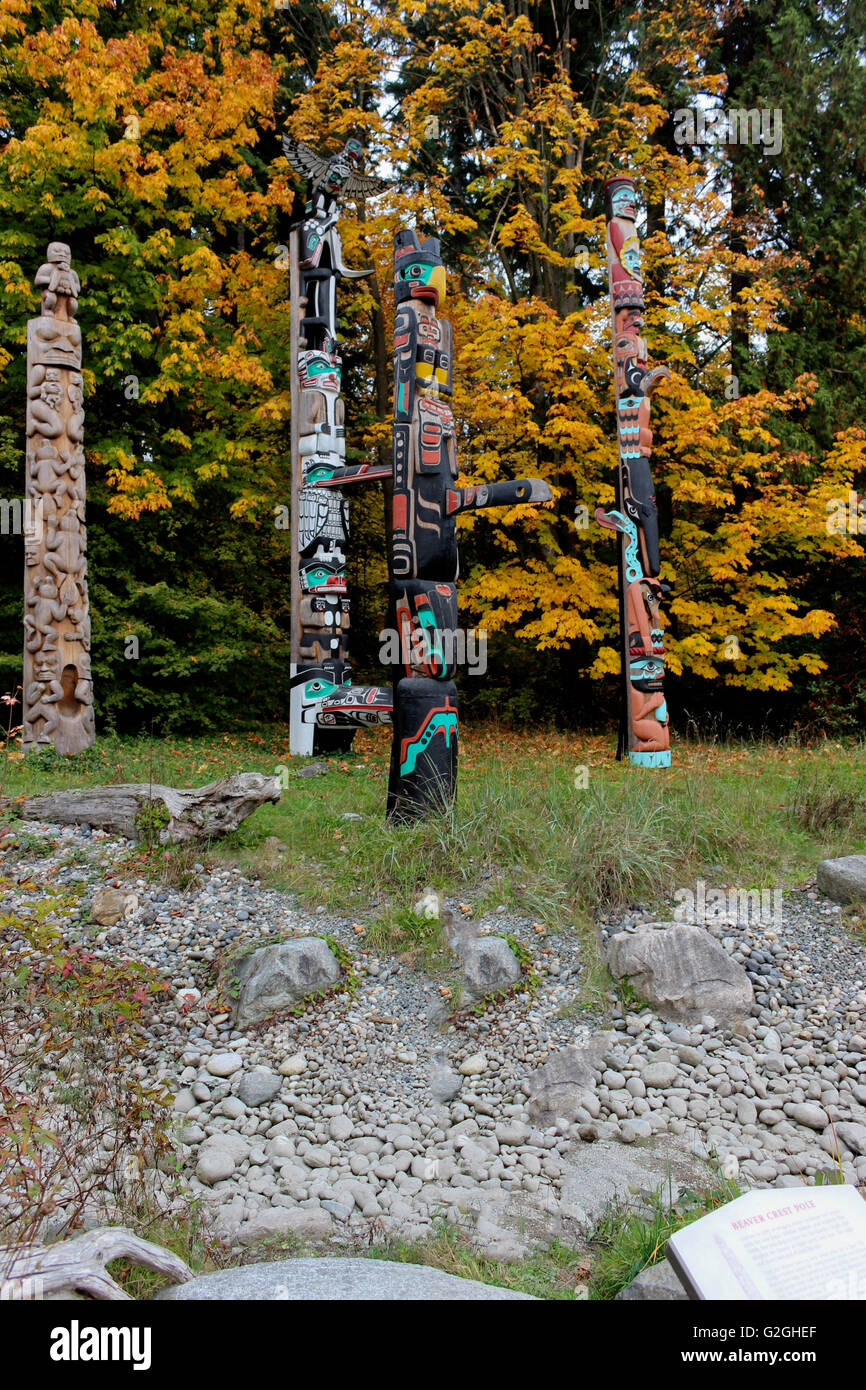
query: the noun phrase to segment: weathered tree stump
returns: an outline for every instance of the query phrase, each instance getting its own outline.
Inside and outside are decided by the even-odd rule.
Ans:
[[[155,784],[121,784],[70,790],[25,798],[18,803],[24,818],[60,824],[85,824],[131,839],[153,839],[162,844],[218,838],[230,832],[265,802],[278,802],[282,793],[279,778],[255,773],[237,773],[198,788],[179,789]]]
[[[107,1227],[49,1246],[30,1244],[14,1252],[0,1249],[0,1300],[30,1301],[35,1299],[77,1297],[115,1301],[131,1301],[129,1297],[106,1271],[105,1264],[122,1257],[163,1275],[176,1285],[188,1282],[195,1276],[185,1262],[171,1252],[138,1237],[124,1227]]]

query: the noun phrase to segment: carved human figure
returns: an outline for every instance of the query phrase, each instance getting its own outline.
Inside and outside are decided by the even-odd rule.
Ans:
[[[632,723],[637,751],[650,753],[666,751],[669,747],[668,715],[663,690],[663,662],[649,659],[630,662],[629,674],[630,678]]]
[[[35,679],[25,689],[24,718],[25,729],[29,734],[29,740],[40,744],[49,743],[60,722],[58,704],[64,697],[64,690],[57,677],[56,664],[41,660],[36,669]]]
[[[629,584],[627,594],[627,626],[630,656],[663,656],[663,650],[659,611],[659,602],[662,587],[658,581],[644,578]]]
[[[57,577],[61,584],[60,596],[66,604],[75,602],[79,596],[75,581],[86,576],[85,543],[78,517],[71,509],[62,518],[58,529],[50,529],[46,536],[44,561],[45,569]]]
[[[28,473],[39,493],[43,495],[54,493],[60,488],[65,487],[64,474],[69,465],[68,454],[63,460],[57,450],[51,443],[45,442],[38,447],[35,454],[29,456]]]
[[[52,316],[45,316],[28,321],[28,357],[31,365],[58,366],[77,371],[81,366],[81,331],[76,321]]]
[[[59,600],[57,586],[51,579],[44,578],[27,600],[27,607],[34,611],[25,617],[25,629],[30,633],[25,643],[26,650],[33,652],[40,650],[47,653],[56,649],[57,637],[56,625],[66,616],[67,605]]]
[[[60,242],[51,242],[46,251],[47,260],[36,273],[35,284],[42,292],[42,307],[44,315],[74,318],[77,311],[80,283],[78,275],[71,268],[71,251],[67,244]]]
[[[67,614],[74,626],[66,635],[67,641],[80,642],[82,649],[86,652],[90,650],[91,630],[89,607],[86,603],[75,603],[68,605]]]
[[[63,388],[59,368],[36,365],[30,373],[28,380],[28,394],[29,398],[27,432],[28,436],[38,433],[49,439],[56,438],[64,433],[64,422],[59,409],[63,400]]]
[[[68,420],[66,429],[68,438],[76,444],[80,444],[84,436],[84,424],[85,414],[83,406],[83,379],[79,373],[72,372],[67,389],[67,395],[72,407],[72,413]]]

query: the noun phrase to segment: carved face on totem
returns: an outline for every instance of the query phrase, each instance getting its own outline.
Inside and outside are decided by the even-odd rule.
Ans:
[[[46,316],[30,321],[29,330],[32,335],[29,342],[33,364],[51,365],[76,369],[81,367],[81,332],[76,321]]]
[[[337,548],[326,549],[324,545],[320,545],[313,556],[303,561],[300,568],[301,591],[325,591],[344,592],[346,587],[345,572],[345,554]]]
[[[47,261],[63,269],[69,271],[71,264],[71,251],[69,245],[59,242],[53,242],[48,245],[46,256]]]
[[[612,184],[609,190],[610,206],[610,216],[634,221],[637,213],[635,190],[633,184],[629,181],[624,181],[619,184]]]
[[[664,663],[660,660],[648,658],[630,663],[629,671],[631,684],[637,689],[647,693],[661,690],[663,687]]]
[[[58,369],[50,368],[46,371],[40,394],[40,398],[54,410],[58,409],[62,400],[63,393]]]
[[[647,360],[647,350],[645,340],[637,337],[623,335],[616,338],[614,346],[615,366],[617,386],[620,392],[625,388],[627,381],[627,369],[632,364],[637,364],[645,368]]]
[[[341,360],[322,348],[301,352],[299,359],[299,375],[301,387],[336,393],[340,391],[341,375]]]
[[[36,679],[47,685],[57,679],[57,671],[56,656],[51,659],[39,658],[36,668]]]
[[[364,157],[362,145],[356,139],[349,139],[346,144],[343,153],[345,159],[359,174],[363,169]]]
[[[333,454],[318,452],[302,458],[302,481],[304,486],[311,485],[321,480],[329,480],[337,469],[344,465],[344,459],[338,454]]]
[[[410,299],[416,299],[430,303],[436,308],[440,307],[446,296],[446,275],[440,252],[440,244],[437,238],[429,238],[420,243],[416,233],[403,231],[395,235],[395,301],[398,305]]]

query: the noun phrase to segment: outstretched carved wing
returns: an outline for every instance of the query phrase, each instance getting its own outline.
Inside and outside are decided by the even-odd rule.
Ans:
[[[390,181],[375,176],[361,175],[352,173],[347,177],[343,186],[347,194],[375,195],[387,189]]]
[[[308,146],[287,135],[283,135],[283,148],[287,159],[295,170],[309,179],[314,186],[323,181],[328,172],[333,159],[320,156]],[[344,177],[342,185],[343,192],[349,195],[375,195],[388,187],[388,181],[374,176],[350,172]]]
[[[284,134],[282,143],[286,158],[296,171],[304,175],[315,183],[319,182],[327,172],[329,160],[320,156],[309,147],[290,136]]]

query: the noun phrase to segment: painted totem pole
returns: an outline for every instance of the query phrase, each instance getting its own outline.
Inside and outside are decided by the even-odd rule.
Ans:
[[[394,388],[391,625],[398,639],[399,660],[394,665],[394,724],[388,798],[388,815],[407,820],[451,801],[456,790],[458,731],[457,691],[453,681],[457,655],[457,581],[459,570],[455,517],[470,508],[550,501],[551,489],[541,480],[505,481],[477,487],[458,488],[454,421],[450,403],[452,391],[451,322],[438,316],[447,288],[438,239],[419,240],[415,231],[403,230],[395,236]]]
[[[350,610],[346,581],[346,552],[348,536],[348,504],[340,489],[348,483],[390,476],[390,469],[347,465],[340,360],[337,347],[336,289],[339,279],[359,279],[373,272],[349,270],[343,263],[338,225],[338,196],[379,192],[386,186],[380,179],[362,175],[362,147],[350,139],[341,153],[327,160],[289,137],[283,139],[287,160],[309,180],[303,222],[290,231],[291,314],[292,608],[290,749],[293,756],[348,749],[358,725],[391,721],[391,694],[385,689],[352,686],[348,657]]]
[[[651,468],[650,396],[661,380],[671,375],[666,367],[648,369],[646,343],[642,337],[644,304],[639,244],[635,229],[636,201],[634,181],[628,176],[615,176],[605,183],[607,239],[619,457],[616,484],[616,509],[607,513],[597,508],[596,518],[603,527],[618,533],[622,699],[618,759],[627,754],[631,764],[662,768],[670,765],[668,716],[664,694],[664,650],[659,607],[669,588],[658,580],[660,564],[657,514]]]
[[[48,246],[46,263],[39,268],[34,281],[41,294],[41,316],[28,321],[26,440],[23,725],[23,748],[53,746],[58,753],[75,754],[93,745],[95,735],[90,657],[90,628],[86,560],[84,424],[81,333],[75,319],[81,282],[71,267],[69,246],[56,241]]]
[[[445,273],[437,239],[419,241],[415,231],[401,231],[395,238],[394,425],[392,466],[346,465],[344,416],[336,342],[336,281],[373,273],[345,269],[337,225],[337,196],[378,192],[387,185],[361,173],[362,149],[350,139],[341,154],[327,160],[285,136],[284,147],[289,162],[310,181],[303,223],[292,230],[290,253],[292,320],[292,456],[293,594],[291,750],[295,755],[348,747],[358,725],[394,722],[387,813],[408,820],[449,802],[457,791],[457,695],[453,680],[458,659],[456,514],[469,508],[549,501],[550,487],[535,479],[463,488],[456,488],[457,468],[451,397],[451,326],[436,313],[445,296]],[[347,642],[349,608],[344,577],[348,521],[343,486],[373,480],[393,481],[389,543],[391,550],[390,628],[399,654],[392,667],[393,689],[350,684]]]

